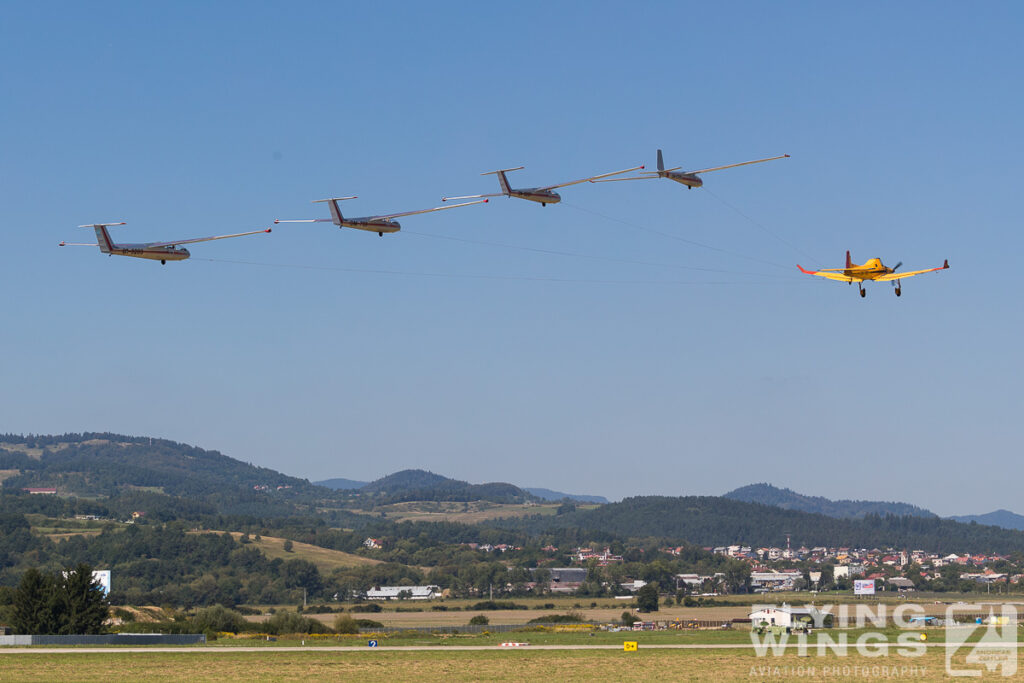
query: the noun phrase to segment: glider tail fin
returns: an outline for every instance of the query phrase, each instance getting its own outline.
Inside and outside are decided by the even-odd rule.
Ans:
[[[507,180],[504,169],[496,173],[502,193],[506,195],[510,195],[511,191],[510,186]]]
[[[78,226],[80,227],[93,228],[96,235],[98,245],[102,253],[109,254],[113,252],[117,245],[111,239],[107,230],[108,226],[124,225],[124,222],[117,222],[115,223],[107,223],[89,224]]]
[[[343,216],[338,203],[339,199],[333,199],[327,203],[331,214],[332,220],[335,225],[341,226],[343,220]]]
[[[102,225],[95,226],[95,231],[99,247],[102,253],[107,254],[111,253],[113,245],[106,227]]]
[[[334,197],[317,200],[313,200],[313,203],[327,203],[331,216],[332,222],[336,225],[340,227],[342,226],[343,218],[338,202],[343,200],[356,199],[356,196],[352,196],[348,197]]]

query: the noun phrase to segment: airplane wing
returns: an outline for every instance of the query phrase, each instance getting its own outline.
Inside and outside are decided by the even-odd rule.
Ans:
[[[606,173],[564,183],[541,187],[536,189],[545,190],[551,190],[563,187],[579,184],[586,182],[596,182],[600,179],[607,178],[629,172],[644,169],[644,165],[630,168],[614,172]]]
[[[862,281],[861,278],[852,277],[844,274],[842,271],[838,271],[834,269],[828,270],[811,271],[804,269],[798,264],[797,267],[803,273],[811,275],[815,275],[836,281],[849,282]]]
[[[271,232],[272,228],[268,228],[260,230],[234,234],[206,237],[172,241],[152,243],[147,244],[146,246],[155,248],[160,247],[165,247],[216,240],[243,236]]]
[[[490,194],[483,194],[463,196],[446,197],[442,197],[442,201],[457,200],[470,199],[485,198],[506,196],[502,193],[494,193]],[[449,208],[447,207],[441,207],[444,208]]]
[[[80,246],[97,247],[100,245],[93,243],[68,243],[63,241],[57,246]]]
[[[382,215],[377,215],[369,217],[370,220],[378,220],[376,219],[389,220],[395,218],[432,212],[488,202],[488,199],[481,199],[481,200],[437,207],[428,209],[397,213]]]
[[[591,180],[590,182],[596,183],[613,182],[634,180],[651,179],[656,179],[660,177],[656,174],[621,178],[612,178],[597,180]]]
[[[787,153],[783,155],[774,157],[755,160],[728,165],[691,171],[689,173],[697,174],[720,170],[758,163],[790,157]]]
[[[916,275],[949,269],[948,258],[942,267],[899,273],[892,273],[875,278],[875,281],[888,281],[899,280],[903,278],[911,277]]]

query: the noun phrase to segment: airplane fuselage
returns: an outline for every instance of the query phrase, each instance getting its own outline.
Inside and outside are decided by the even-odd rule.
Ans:
[[[372,232],[383,233],[394,233],[400,231],[401,227],[399,222],[394,220],[367,218],[344,218],[338,227],[345,227]]]
[[[871,259],[859,266],[854,264],[851,267],[844,270],[844,275],[863,280],[871,280],[894,272],[894,270],[883,265],[879,258]]]
[[[112,244],[108,253],[112,255],[118,255],[162,261],[180,261],[190,258],[190,252],[185,248],[169,246],[161,247],[155,247],[148,244]]]
[[[559,203],[561,199],[560,195],[553,191],[535,188],[524,188],[520,189],[511,189],[507,195],[519,198],[544,204],[552,204]]]
[[[684,185],[690,188],[697,188],[702,187],[703,183],[702,179],[697,175],[690,173],[673,172],[669,171],[667,172],[663,171],[659,175]]]

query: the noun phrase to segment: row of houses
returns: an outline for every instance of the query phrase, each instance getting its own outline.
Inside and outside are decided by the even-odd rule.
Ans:
[[[945,555],[918,550],[877,549],[842,547],[820,547],[808,548],[804,546],[795,549],[774,547],[756,548],[740,545],[730,545],[704,548],[711,552],[754,563],[760,562],[797,561],[813,563],[834,563],[840,566],[883,567],[887,566],[900,568],[916,563],[924,569],[940,568],[949,565],[972,566],[982,566],[1008,557],[995,554],[959,554],[953,553]],[[669,549],[665,552],[677,554],[680,549]]]

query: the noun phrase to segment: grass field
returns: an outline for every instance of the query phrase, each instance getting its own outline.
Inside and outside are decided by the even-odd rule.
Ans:
[[[925,681],[946,679],[944,651],[932,647],[921,657],[908,658],[896,656],[872,658],[857,654],[802,657],[795,655],[759,657],[751,650],[663,650],[641,648],[636,653],[617,650],[562,650],[400,651],[383,649],[354,652],[233,652],[229,650],[210,650],[194,653],[112,653],[0,654],[0,677],[5,681],[72,681],[95,682],[248,680],[252,681],[363,680],[412,681],[624,681],[699,681],[824,680],[835,681],[905,679]]]
[[[341,551],[333,550],[295,541],[292,542],[292,552],[285,551],[284,546],[286,539],[275,537],[263,536],[257,541],[254,536],[250,536],[250,546],[259,550],[270,559],[303,559],[311,562],[316,565],[320,572],[325,573],[337,568],[346,568],[355,566],[379,564],[381,561]],[[238,532],[230,532],[235,539],[241,538],[242,534]],[[211,531],[203,533],[224,533]]]

